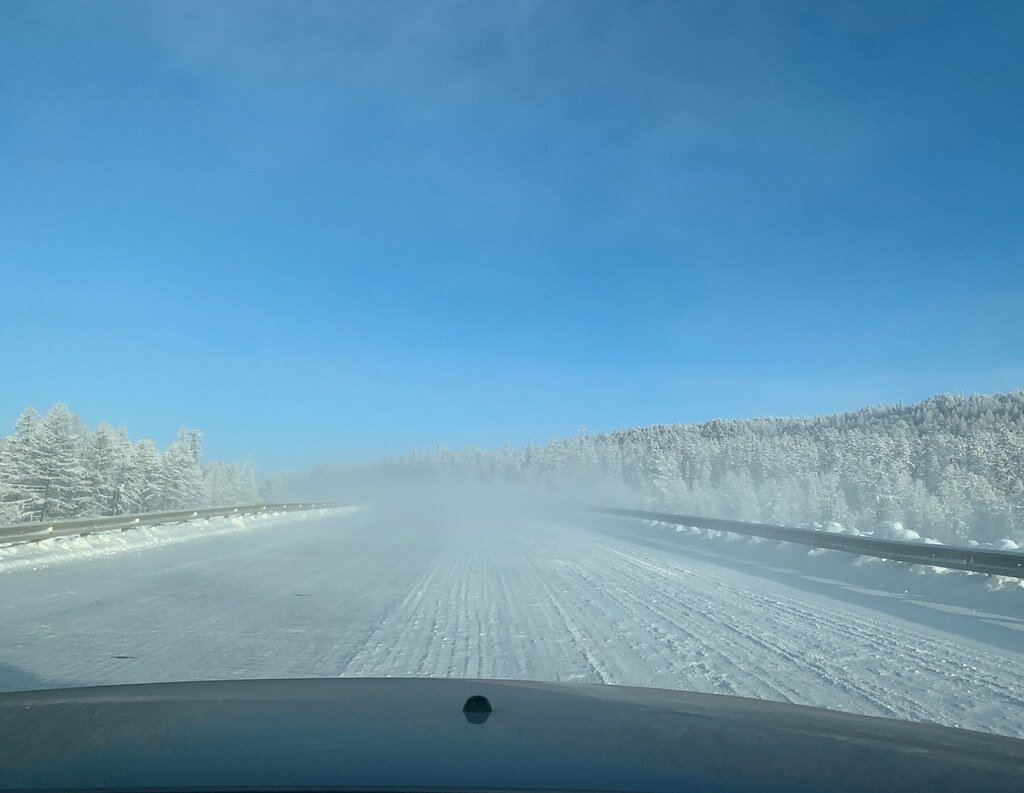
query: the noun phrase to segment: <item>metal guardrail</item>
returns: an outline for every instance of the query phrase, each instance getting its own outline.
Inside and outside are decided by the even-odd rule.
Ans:
[[[783,541],[814,547],[904,562],[1019,578],[1024,578],[1024,552],[1003,551],[892,540],[884,540],[799,528],[631,509],[607,508],[594,508],[589,511],[609,515],[643,519],[677,525],[722,531]]]
[[[125,531],[135,528],[182,522],[195,519],[236,515],[248,515],[271,512],[303,511],[341,506],[333,503],[305,502],[232,506],[192,510],[85,518],[51,521],[41,521],[0,527],[0,544],[35,541],[60,536],[85,535],[97,532],[118,530]]]

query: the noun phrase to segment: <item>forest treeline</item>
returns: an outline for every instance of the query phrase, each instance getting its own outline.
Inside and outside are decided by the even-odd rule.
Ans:
[[[251,465],[216,462],[204,465],[201,458],[202,432],[182,429],[176,440],[161,452],[149,438],[132,443],[123,427],[116,430],[104,422],[92,431],[62,403],[41,416],[32,408],[26,409],[16,421],[13,433],[0,441],[0,524],[25,521],[98,516],[253,503],[257,500],[257,477]]]
[[[917,404],[867,408],[856,412],[810,418],[770,418],[653,426],[577,437],[498,451],[441,449],[363,465],[326,467],[272,479],[270,493],[275,497],[353,498],[367,481],[427,480],[445,473],[485,480],[510,480],[537,484],[546,489],[585,492],[598,503],[629,503],[699,515],[795,525],[836,523],[869,532],[898,521],[922,535],[948,542],[993,540],[1024,532],[1024,391],[985,396],[941,395]]]

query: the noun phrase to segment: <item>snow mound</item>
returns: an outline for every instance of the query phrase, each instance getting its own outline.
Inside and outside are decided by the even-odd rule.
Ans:
[[[885,521],[878,526],[873,534],[874,538],[904,541],[919,541],[922,539],[919,533],[913,530],[905,528],[901,521]]]
[[[862,536],[862,533],[854,527],[847,527],[840,523],[832,521],[824,524],[821,528],[822,531],[829,533],[843,534],[853,536]]]
[[[1021,550],[1023,546],[1018,542],[1009,538],[1002,538],[998,540],[982,542],[969,542],[968,544],[972,546],[988,550],[1013,551]]]

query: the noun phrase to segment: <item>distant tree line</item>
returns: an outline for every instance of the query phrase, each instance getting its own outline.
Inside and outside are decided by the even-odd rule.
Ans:
[[[116,430],[105,423],[91,431],[63,404],[58,404],[42,417],[31,407],[16,420],[13,434],[0,441],[0,523],[121,514],[252,503],[257,499],[256,477],[252,466],[218,462],[203,466],[201,459],[202,434],[195,430],[181,430],[176,440],[162,452],[148,438],[131,443],[124,428]]]
[[[594,502],[629,502],[692,514],[795,525],[836,523],[870,532],[897,520],[926,536],[949,542],[998,539],[1024,531],[1024,391],[988,396],[940,396],[909,406],[878,407],[824,417],[715,421],[690,425],[663,425],[557,440],[540,447],[504,448],[498,452],[443,449],[365,465],[328,468],[280,477],[270,482],[276,495],[300,494],[304,497],[349,497],[345,489],[369,480],[427,479],[446,473],[484,479],[532,482],[546,488],[583,491]]]

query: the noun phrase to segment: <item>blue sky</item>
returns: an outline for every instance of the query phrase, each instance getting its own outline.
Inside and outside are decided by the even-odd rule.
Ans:
[[[207,457],[253,458],[265,471],[447,445],[499,445],[645,424],[766,415],[816,414],[952,391],[985,392],[1024,387],[1024,3],[1001,3],[346,3],[8,3],[0,4],[0,326],[3,342],[0,421],[9,426],[23,407],[65,401],[91,424],[106,419],[165,444],[183,424],[207,432]]]

